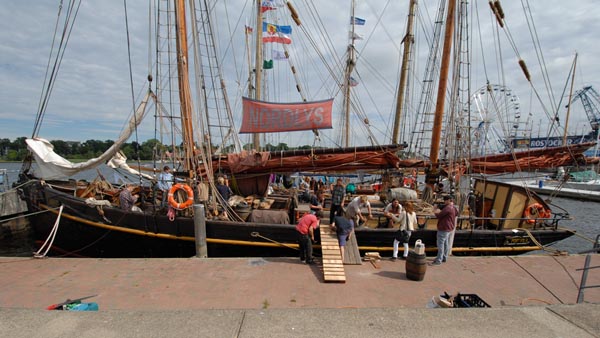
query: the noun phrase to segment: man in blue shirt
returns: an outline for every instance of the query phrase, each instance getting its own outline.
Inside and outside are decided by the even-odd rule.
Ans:
[[[159,174],[158,179],[157,187],[162,191],[162,196],[161,207],[165,207],[169,191],[170,190],[173,183],[173,175],[169,166],[164,166],[163,170],[164,171]]]

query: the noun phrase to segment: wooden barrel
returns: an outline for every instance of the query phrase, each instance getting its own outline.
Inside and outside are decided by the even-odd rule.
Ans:
[[[422,281],[424,278],[427,266],[426,261],[426,255],[424,254],[420,255],[415,253],[414,251],[410,251],[408,256],[406,260],[406,277],[411,280],[416,281]]]

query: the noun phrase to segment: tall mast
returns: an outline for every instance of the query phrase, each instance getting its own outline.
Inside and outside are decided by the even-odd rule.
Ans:
[[[350,135],[349,137],[350,123],[350,104],[351,96],[350,89],[351,75],[353,71],[356,61],[355,60],[355,49],[354,45],[355,35],[355,21],[354,16],[355,2],[356,1],[352,0],[351,5],[351,31],[350,36],[351,42],[348,48],[348,58],[346,67],[344,95],[344,138],[344,146],[349,148],[349,143]]]
[[[397,96],[396,112],[393,129],[392,140],[391,139],[392,144],[398,144],[398,138],[400,121],[402,116],[402,112],[404,104],[404,96],[406,89],[406,84],[408,72],[408,67],[410,59],[411,47],[414,42],[413,25],[415,14],[417,0],[410,0],[409,13],[407,25],[406,34],[403,40],[404,45],[403,58],[401,68],[400,81]]]
[[[255,78],[254,99],[259,100],[261,99],[262,81],[262,63],[263,59],[262,54],[262,40],[263,22],[261,8],[261,0],[256,0],[257,8],[256,46],[255,63]],[[253,136],[254,149],[258,151],[260,150],[260,133],[254,133]]]
[[[575,77],[576,70],[577,58],[578,54],[576,53],[574,58],[573,65],[573,69],[571,82],[570,86],[569,101],[567,108],[566,118],[564,130],[563,141],[562,145],[565,146],[567,145],[568,127],[569,120],[570,116],[570,111],[572,99],[573,90]]]
[[[435,112],[432,134],[430,153],[430,160],[434,169],[438,167],[438,156],[441,138],[442,124],[445,102],[445,94],[446,94],[450,60],[454,27],[454,17],[456,0],[449,0],[449,4],[446,22],[442,60]]]
[[[195,177],[196,165],[194,159],[193,161],[195,145],[193,134],[192,113],[192,107],[191,92],[189,80],[188,54],[187,43],[187,31],[185,9],[185,0],[175,0],[176,31],[177,61],[180,108],[182,131],[184,154],[184,170],[188,171],[190,177]]]

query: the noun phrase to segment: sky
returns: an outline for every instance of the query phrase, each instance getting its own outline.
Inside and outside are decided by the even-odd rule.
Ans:
[[[123,1],[108,0],[104,1],[82,1],[75,28],[72,33],[39,135],[49,140],[84,141],[89,139],[115,140],[144,89],[149,66],[147,1],[127,1],[130,54],[128,54]],[[501,81],[519,97],[523,116],[531,115],[535,128],[542,129],[547,124],[546,117],[535,97],[537,91],[543,100],[557,102],[565,88],[574,56],[578,53],[574,90],[590,85],[600,90],[600,64],[597,60],[600,50],[600,8],[594,0],[577,0],[567,3],[561,0],[543,0],[519,1],[502,1],[510,33],[515,42],[515,49],[504,43],[508,50],[502,53],[504,76],[497,75],[497,66],[480,67],[483,53],[475,54],[472,61],[473,91],[485,84],[485,72],[492,83]],[[59,1],[39,0],[6,1],[0,14],[0,138],[31,137],[53,40]],[[372,88],[369,92],[361,92],[371,125],[382,134],[389,131],[399,68],[400,43],[406,24],[408,1],[356,0],[356,16],[366,19],[366,25],[355,28],[366,39],[355,42],[367,66],[357,65],[358,89]],[[342,55],[348,42],[349,0],[305,1],[295,0],[294,4],[300,13],[308,13],[310,3],[317,7],[327,27],[326,36],[335,41],[334,54]],[[549,99],[522,11],[523,4],[530,7],[554,96]],[[220,5],[227,5],[228,22],[218,28],[222,31],[241,32],[244,23],[253,19],[243,13],[250,7],[248,0],[221,0]],[[239,57],[236,61],[227,61],[224,68],[230,94],[239,96],[238,84],[244,80]],[[584,133],[590,130],[583,110],[574,106],[569,123],[571,133]],[[527,84],[518,68],[516,54],[526,60],[532,75],[533,87]],[[331,87],[323,89],[315,85],[307,89],[312,99],[321,99],[337,91]],[[492,34],[473,38],[472,43],[490,51],[494,48]],[[222,50],[239,49],[243,34],[238,33],[232,42],[220,39]],[[420,0],[423,16],[431,18],[438,1]],[[310,132],[293,140],[285,136],[273,142],[311,144]],[[300,43],[301,32],[297,29],[291,36],[299,41],[291,48],[300,54],[306,47]],[[153,137],[153,128],[147,127],[137,136],[141,141]],[[483,11],[489,11],[487,0],[471,0]],[[312,72],[306,75],[308,82],[327,75]],[[425,65],[426,54],[417,52],[417,65]],[[310,61],[298,61],[298,68],[308,68]],[[481,15],[481,25],[489,20],[489,15]],[[486,56],[486,64],[495,63],[494,57]],[[558,114],[565,116],[564,101]],[[303,17],[305,26],[309,26],[310,19]],[[128,64],[130,59],[132,66],[131,76]],[[280,92],[280,97],[293,100]],[[488,34],[492,29],[481,27]],[[233,99],[235,108],[240,100]],[[320,32],[310,31],[313,37]]]

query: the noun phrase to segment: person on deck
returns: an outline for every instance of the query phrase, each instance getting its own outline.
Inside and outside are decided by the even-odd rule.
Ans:
[[[345,252],[345,247],[346,243],[350,238],[350,237],[354,231],[354,222],[350,219],[344,216],[335,216],[334,221],[330,226],[336,232],[338,239],[342,261],[342,263],[344,262]]]
[[[134,185],[129,183],[126,186],[119,194],[120,206],[121,209],[127,211],[132,211],[132,209],[136,201],[138,200],[139,196],[136,194],[132,194],[132,193],[134,189]]]
[[[403,209],[398,200],[398,199],[394,198],[391,203],[388,204],[385,208],[383,213],[384,215],[388,220],[387,227],[389,228],[393,228],[395,224],[397,224],[401,221],[402,211]]]
[[[332,204],[330,208],[330,212],[329,219],[331,225],[334,221],[334,217],[336,216],[341,216],[343,212],[344,201],[345,195],[345,188],[342,182],[342,178],[338,178],[335,185],[331,187],[331,196]]]
[[[309,202],[310,194],[310,183],[309,185],[310,179],[306,177],[302,179],[301,180],[299,187],[299,191],[300,195],[299,196],[299,200],[302,202]]]
[[[168,194],[171,187],[173,183],[173,175],[169,166],[164,166],[163,171],[159,174],[158,179],[157,186],[162,192],[162,196],[161,207],[165,207],[167,204]]]
[[[347,206],[346,211],[346,216],[354,221],[354,223],[357,227],[361,226],[361,221],[366,224],[367,218],[362,215],[361,208],[368,208],[368,219],[372,218],[372,213],[371,206],[366,195],[356,196]]]
[[[325,199],[323,191],[319,191],[315,194],[311,194],[310,200],[309,204],[310,212],[314,214],[317,212],[315,211],[323,210],[324,206]]]
[[[219,193],[225,202],[227,202],[232,195],[233,195],[233,193],[229,186],[225,184],[225,178],[221,176],[217,178],[217,183],[216,188]]]
[[[220,175],[217,179],[216,189],[223,200],[225,204],[227,204],[229,199],[233,194],[232,190],[230,188],[226,183],[225,177],[221,176]],[[223,219],[227,219],[228,218],[226,209],[226,205],[222,205],[223,210],[221,211],[219,216]],[[219,204],[221,203],[220,201]]]
[[[432,263],[432,265],[439,265],[447,261],[448,255],[450,251],[450,247],[449,238],[453,231],[456,225],[456,220],[458,213],[457,207],[453,204],[453,197],[449,195],[444,195],[444,206],[441,210],[436,206],[434,210],[434,214],[438,220],[437,225],[437,247],[438,251],[436,259]]]
[[[318,210],[315,214],[308,213],[303,216],[300,220],[296,226],[296,230],[298,233],[298,239],[300,251],[300,260],[310,265],[315,264],[313,253],[312,244],[315,240],[314,231],[319,227],[320,221],[323,215],[322,211]]]

